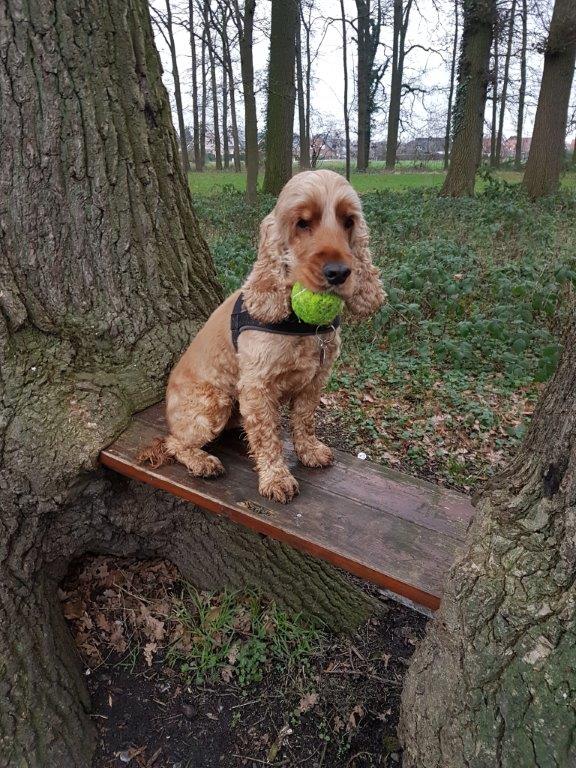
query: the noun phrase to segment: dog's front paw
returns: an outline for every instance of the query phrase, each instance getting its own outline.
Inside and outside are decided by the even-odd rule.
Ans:
[[[314,439],[302,444],[295,446],[296,452],[299,459],[302,464],[308,467],[327,467],[334,463],[334,454],[330,448],[318,439]]]
[[[291,473],[285,468],[266,470],[260,473],[259,482],[259,491],[261,495],[269,499],[282,503],[288,503],[299,491],[298,483]]]

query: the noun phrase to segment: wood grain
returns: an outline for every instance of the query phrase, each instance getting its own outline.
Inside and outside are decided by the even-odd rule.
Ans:
[[[470,502],[465,496],[337,451],[334,467],[322,470],[307,469],[298,464],[291,447],[287,443],[287,459],[300,484],[300,495],[288,505],[281,505],[262,498],[258,493],[256,476],[242,440],[237,435],[227,434],[209,449],[224,461],[226,476],[213,480],[193,478],[182,465],[172,464],[155,469],[136,463],[137,453],[156,437],[166,433],[163,405],[159,404],[136,415],[128,429],[100,455],[101,463],[119,473],[171,493],[260,533],[285,542],[428,608],[437,609],[444,580],[474,512]]]

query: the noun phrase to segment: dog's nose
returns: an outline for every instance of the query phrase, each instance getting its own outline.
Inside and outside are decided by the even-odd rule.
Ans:
[[[327,281],[331,285],[339,285],[345,282],[351,273],[351,269],[342,263],[336,262],[328,262],[323,269],[323,273]]]

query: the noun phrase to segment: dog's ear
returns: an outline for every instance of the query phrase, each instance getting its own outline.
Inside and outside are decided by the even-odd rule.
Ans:
[[[355,276],[355,290],[352,296],[346,300],[346,305],[349,311],[358,317],[365,317],[375,313],[387,297],[381,283],[379,271],[373,264],[369,247],[369,235],[367,226],[364,217],[360,216],[354,228],[351,244],[359,269]]]
[[[256,320],[266,323],[279,322],[290,315],[290,288],[287,281],[286,249],[284,247],[278,230],[274,212],[272,212],[261,222],[258,256],[251,273],[243,287],[244,303],[248,311]]]

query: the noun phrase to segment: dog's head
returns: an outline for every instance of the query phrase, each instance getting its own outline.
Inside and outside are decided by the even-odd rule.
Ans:
[[[258,258],[243,288],[246,308],[260,322],[278,322],[290,314],[290,290],[297,280],[313,292],[330,291],[340,296],[353,314],[363,317],[375,312],[385,299],[377,269],[373,266],[369,249],[369,236],[358,195],[344,177],[332,171],[323,170],[303,172],[295,175],[281,191],[274,209],[261,223]]]

